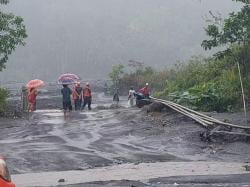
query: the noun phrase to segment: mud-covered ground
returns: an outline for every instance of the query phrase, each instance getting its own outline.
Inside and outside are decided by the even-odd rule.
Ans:
[[[70,118],[65,120],[62,113],[61,108],[60,92],[50,90],[40,94],[38,98],[37,111],[30,115],[15,119],[0,119],[0,154],[6,158],[10,170],[12,174],[16,174],[49,171],[82,170],[90,168],[127,163],[161,162],[172,161],[205,161],[250,162],[250,143],[244,142],[230,142],[210,143],[201,141],[199,134],[205,130],[197,124],[183,116],[174,112],[168,111],[161,113],[149,113],[137,108],[127,108],[127,104],[126,97],[122,97],[119,108],[111,107],[112,102],[112,98],[104,95],[103,93],[95,93],[93,99],[93,110],[89,111],[85,110],[81,112],[73,112]],[[225,119],[238,124],[244,123],[241,114],[223,114],[209,113],[221,119]]]

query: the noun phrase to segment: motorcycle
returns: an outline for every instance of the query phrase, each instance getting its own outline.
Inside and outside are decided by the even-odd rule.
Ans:
[[[151,102],[150,98],[145,97],[142,93],[138,92],[135,92],[134,95],[136,99],[136,105],[138,108],[142,108],[144,105],[148,105],[152,103],[152,100]]]

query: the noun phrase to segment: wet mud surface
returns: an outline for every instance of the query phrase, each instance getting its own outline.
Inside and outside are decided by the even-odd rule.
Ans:
[[[221,144],[210,144],[206,142],[202,142],[199,135],[204,129],[190,120],[179,114],[172,112],[167,112],[163,114],[156,113],[151,116],[140,109],[134,108],[126,108],[127,101],[125,97],[121,99],[120,107],[109,109],[111,103],[111,98],[99,93],[94,96],[93,110],[89,111],[73,112],[70,118],[65,120],[61,109],[60,96],[42,95],[38,101],[38,110],[28,117],[17,119],[1,119],[0,124],[0,154],[5,157],[12,174],[52,171],[81,170],[98,167],[126,163],[158,162],[175,161],[202,161],[206,160],[211,161],[233,161],[250,162],[250,144],[243,142],[236,142]],[[156,119],[165,120],[164,127],[161,122],[156,120]]]
[[[194,187],[192,186],[199,187],[222,187],[220,186],[227,187],[249,187],[250,185],[250,178],[248,174],[245,174],[241,175],[225,175],[197,176],[190,176],[170,177],[158,178],[152,179],[145,183],[138,181],[120,180],[122,181],[108,181],[104,182],[100,181],[89,183],[78,184],[72,185],[67,185],[67,187],[108,187],[112,186],[129,187],[127,186],[134,187],[140,187],[144,186],[151,187],[171,187],[175,186],[182,187]]]
[[[162,146],[158,143],[156,144],[152,143],[148,144],[147,142],[154,137],[164,133],[163,127],[154,127],[149,123],[139,124],[135,121],[130,119],[139,114],[136,108],[132,110],[124,109],[116,110],[89,111],[78,113],[73,113],[70,119],[64,120],[61,110],[39,110],[31,116],[30,120],[9,121],[1,125],[0,149],[8,161],[13,173],[48,171],[79,170],[95,167],[131,162],[146,162],[176,160],[184,160],[172,155],[166,150],[161,150]],[[127,119],[120,119],[120,115],[127,116]]]

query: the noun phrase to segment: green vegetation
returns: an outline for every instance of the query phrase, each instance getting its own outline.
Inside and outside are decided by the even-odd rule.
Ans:
[[[229,17],[225,19],[224,20],[213,15],[213,17],[212,24],[209,24],[207,28],[205,30],[207,34],[210,38],[210,40],[205,40],[202,42],[202,46],[206,49],[211,49],[211,48],[223,45],[236,43],[240,45],[249,45],[250,41],[250,5],[249,7],[250,1],[248,0],[235,0],[243,3],[243,6],[240,11],[236,13],[234,12],[230,13]]]
[[[211,13],[212,17],[205,31],[210,39],[203,41],[201,45],[206,51],[215,47],[226,46],[225,51],[220,51],[210,58],[192,57],[187,64],[176,64],[174,68],[167,70],[156,71],[150,67],[145,67],[144,65],[134,61],[128,66],[133,68],[129,73],[124,73],[120,80],[127,89],[131,85],[135,86],[136,89],[148,82],[150,83],[150,87],[156,97],[172,100],[176,102],[190,107],[197,110],[208,111],[228,111],[237,110],[243,107],[242,96],[244,92],[246,102],[249,103],[250,93],[250,77],[249,73],[250,67],[250,13],[249,0],[236,0],[243,5],[240,11],[236,13],[234,12],[229,15],[229,17],[224,20],[215,16]]]
[[[155,97],[171,100],[197,110],[208,111],[230,111],[239,109],[242,105],[241,100],[241,93],[239,77],[237,67],[234,60],[231,56],[226,56],[222,59],[212,58],[192,57],[190,61],[186,64],[176,64],[175,67],[169,70],[167,69],[161,71],[157,71],[147,66],[141,66],[139,70],[138,68],[123,74],[123,76],[119,79],[121,92],[126,93],[130,86],[133,86],[136,90],[143,86],[147,82],[149,82],[151,92]],[[250,78],[244,75],[243,78],[243,83],[247,89],[244,91],[248,99],[250,96]],[[238,52],[242,50],[237,46],[232,48],[233,54],[238,56]]]
[[[241,99],[241,92],[240,83],[237,66],[231,56],[227,56],[222,59],[211,58],[211,59],[194,58],[186,65],[180,65],[177,69],[173,70],[172,79],[168,81],[168,84],[163,91],[158,92],[156,96],[163,98],[172,100],[178,103],[183,104],[195,109],[205,111],[228,111],[235,110],[242,106]],[[248,98],[250,95],[250,87],[249,82],[250,78],[246,76],[243,76],[243,83],[247,89],[245,93]],[[235,49],[231,49],[234,51]]]
[[[124,73],[124,66],[120,64],[116,65],[115,64],[112,68],[112,70],[109,75],[110,79],[111,78],[113,85],[112,84],[112,89],[117,89],[119,87],[121,78],[123,73]]]
[[[3,113],[6,107],[6,99],[8,95],[8,91],[5,89],[0,88],[0,114]]]
[[[1,71],[5,68],[5,64],[7,61],[10,54],[15,50],[16,46],[20,45],[24,45],[24,40],[27,36],[25,27],[23,23],[23,19],[21,17],[13,15],[12,13],[5,13],[2,11],[0,11],[0,28],[1,32],[0,39],[0,71]],[[6,0],[0,0],[0,4],[6,4],[9,2]]]
[[[23,23],[23,19],[21,17],[13,15],[12,13],[6,13],[1,10],[0,11],[0,71],[2,71],[5,67],[5,65],[8,60],[9,55],[11,55],[18,45],[25,45],[24,40],[27,36],[25,27]],[[0,112],[4,111],[3,110],[6,105],[6,101],[7,95],[8,95],[6,90],[0,88]],[[0,6],[3,6],[8,3],[8,0],[0,0]]]

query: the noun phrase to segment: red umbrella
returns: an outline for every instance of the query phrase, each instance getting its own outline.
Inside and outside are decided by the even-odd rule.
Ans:
[[[78,83],[77,82],[77,80],[71,78],[65,77],[63,79],[62,77],[59,81],[58,79],[58,84],[65,85],[69,85]]]
[[[36,88],[44,86],[44,82],[43,81],[38,79],[33,79],[35,80],[30,80],[26,85],[27,88]]]
[[[67,73],[60,75],[58,79],[58,84],[67,85],[73,84],[77,83],[78,79],[79,81],[80,79],[76,74],[70,73]]]

